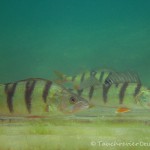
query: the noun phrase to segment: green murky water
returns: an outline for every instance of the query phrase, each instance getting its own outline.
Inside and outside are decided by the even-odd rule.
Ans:
[[[53,70],[59,70],[68,73],[77,73],[86,69],[93,69],[101,67],[104,68],[108,68],[120,70],[134,70],[138,72],[145,84],[150,85],[149,76],[150,72],[148,68],[150,63],[149,58],[150,53],[149,49],[150,45],[150,11],[149,7],[150,3],[148,0],[140,0],[132,1],[128,0],[124,1],[114,0],[106,0],[108,1],[100,0],[81,0],[83,1],[75,0],[66,0],[62,1],[60,0],[52,1],[46,0],[41,2],[40,0],[1,0],[0,7],[1,12],[0,15],[1,19],[0,30],[0,53],[1,51],[0,60],[1,60],[0,67],[1,82],[5,82],[36,76],[50,78],[52,75]]]

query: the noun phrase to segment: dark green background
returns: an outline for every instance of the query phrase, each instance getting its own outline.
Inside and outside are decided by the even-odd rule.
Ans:
[[[73,74],[87,69],[108,68],[123,71],[138,71],[145,85],[150,85],[150,6],[150,0],[42,0],[1,0],[0,3],[0,80],[2,83],[23,79],[29,77],[40,77],[51,78],[53,70],[59,70],[63,72]]]

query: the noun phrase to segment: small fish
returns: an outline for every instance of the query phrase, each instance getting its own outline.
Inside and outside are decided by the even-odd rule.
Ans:
[[[47,111],[47,112],[52,111],[52,108],[56,108],[55,109],[64,113],[74,113],[79,111],[85,109],[89,108],[89,104],[88,101],[73,93],[61,86],[49,80],[38,78],[31,78],[23,80],[12,83],[2,84],[0,86],[0,115],[15,114],[15,115],[26,114],[31,114],[36,115],[35,116]]]

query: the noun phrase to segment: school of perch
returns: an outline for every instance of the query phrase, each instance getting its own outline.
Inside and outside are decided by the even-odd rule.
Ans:
[[[68,75],[55,71],[56,79],[52,81],[47,79],[37,78],[31,78],[23,80],[10,83],[2,84],[0,86],[0,116],[13,116],[24,115],[28,116],[33,115],[46,115],[51,114],[54,110],[60,112],[67,114],[70,114],[78,112],[82,110],[89,109],[96,106],[112,107],[116,107],[116,113],[125,113],[132,110],[132,107],[137,106],[142,108],[149,109],[150,107],[150,90],[142,85],[142,83],[138,74],[131,72],[118,72],[111,70],[102,69],[100,70],[92,70],[83,72],[73,76]]]

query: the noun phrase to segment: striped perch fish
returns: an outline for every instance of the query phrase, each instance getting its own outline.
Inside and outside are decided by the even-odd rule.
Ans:
[[[46,112],[52,111],[52,108],[56,110],[58,110],[58,112],[69,113],[74,113],[81,110],[85,109],[89,107],[89,102],[77,95],[72,93],[63,87],[57,84],[52,82],[49,80],[38,78],[31,78],[23,80],[12,83],[2,84],[0,86],[0,115],[6,115],[13,114],[17,115],[30,114],[40,115]]]
[[[101,106],[116,106],[120,108],[116,110],[118,111],[116,112],[126,112],[130,110],[126,106],[131,107],[138,103],[147,108],[150,108],[150,92],[147,88],[143,87],[138,75],[135,73],[128,72],[126,73],[114,72],[116,71],[102,70],[104,71],[96,72],[98,71],[93,71],[81,74],[73,77],[69,77],[65,76],[65,78],[73,82],[74,82],[73,85],[77,83],[78,81],[79,88],[72,88],[72,90],[80,96],[81,96],[93,102],[96,106],[100,105]]]

